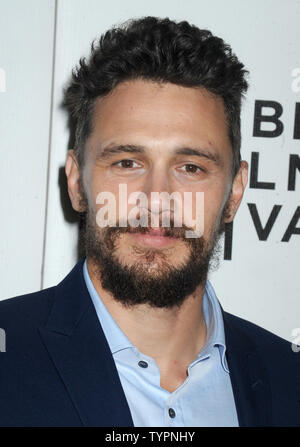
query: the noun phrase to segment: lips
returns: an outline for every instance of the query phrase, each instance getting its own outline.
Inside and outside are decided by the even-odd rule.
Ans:
[[[165,247],[173,244],[176,242],[176,238],[167,236],[165,236],[165,231],[163,228],[159,228],[155,229],[151,228],[145,233],[131,233],[131,235],[135,241],[141,244],[142,245],[149,247],[156,247],[154,248]]]
[[[150,236],[154,236],[165,237],[165,230],[162,228],[150,228],[147,234],[152,235]]]

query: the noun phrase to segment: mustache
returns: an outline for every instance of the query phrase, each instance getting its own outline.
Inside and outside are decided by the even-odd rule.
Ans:
[[[122,221],[118,221],[116,227],[106,227],[105,230],[106,234],[112,235],[127,234],[125,233],[132,234],[138,233],[141,234],[146,234],[151,232],[151,230],[155,230],[159,229],[161,232],[161,236],[169,237],[187,240],[185,235],[187,231],[193,231],[193,228],[189,227],[184,224],[180,227],[175,227],[174,221],[170,221],[170,225],[166,227],[158,226],[160,227],[142,226],[134,227],[129,224],[126,226],[122,226]]]

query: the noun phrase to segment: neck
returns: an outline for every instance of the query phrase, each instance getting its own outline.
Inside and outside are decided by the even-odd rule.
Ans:
[[[200,285],[193,294],[187,297],[179,308],[154,308],[146,304],[141,304],[128,307],[116,300],[107,290],[103,289],[92,260],[87,259],[87,264],[89,275],[97,292],[115,321],[131,342],[141,353],[154,359],[160,368],[161,376],[170,377],[170,371],[177,377],[174,382],[182,382],[186,377],[188,365],[194,360],[206,342],[206,325],[202,309],[204,285]]]

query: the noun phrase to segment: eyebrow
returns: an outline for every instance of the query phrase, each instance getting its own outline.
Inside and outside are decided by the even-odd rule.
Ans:
[[[174,153],[176,155],[186,155],[195,156],[206,159],[211,161],[215,164],[219,166],[224,165],[219,154],[214,153],[207,149],[203,148],[179,147],[181,148],[176,149]],[[146,152],[145,147],[137,145],[130,145],[116,145],[108,146],[102,150],[100,148],[99,152],[98,157],[106,159],[113,155],[126,152],[131,153],[145,154]]]
[[[219,154],[214,153],[204,148],[197,148],[183,147],[178,149],[175,152],[176,155],[184,155],[197,156],[203,158],[205,158],[215,163],[217,165],[222,167],[223,163]]]
[[[114,146],[109,146],[101,150],[101,147],[98,154],[99,159],[100,158],[108,158],[113,155],[126,152],[129,153],[145,153],[145,150],[143,146],[131,145],[112,145]]]

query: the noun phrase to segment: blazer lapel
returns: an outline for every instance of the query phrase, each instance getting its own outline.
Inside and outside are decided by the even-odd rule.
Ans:
[[[82,269],[84,260],[80,260],[71,272],[56,288],[54,303],[48,321],[44,327],[38,328],[50,356],[55,365],[60,376],[65,385],[82,422],[86,426],[104,426],[108,427],[117,426],[133,426],[132,418],[113,358],[98,319],[97,315],[85,284]]]
[[[257,351],[256,347],[248,336],[244,333],[236,322],[236,318],[222,309],[226,343],[226,355],[228,363],[235,402],[240,426],[271,426],[271,396],[269,380],[260,355]]]

